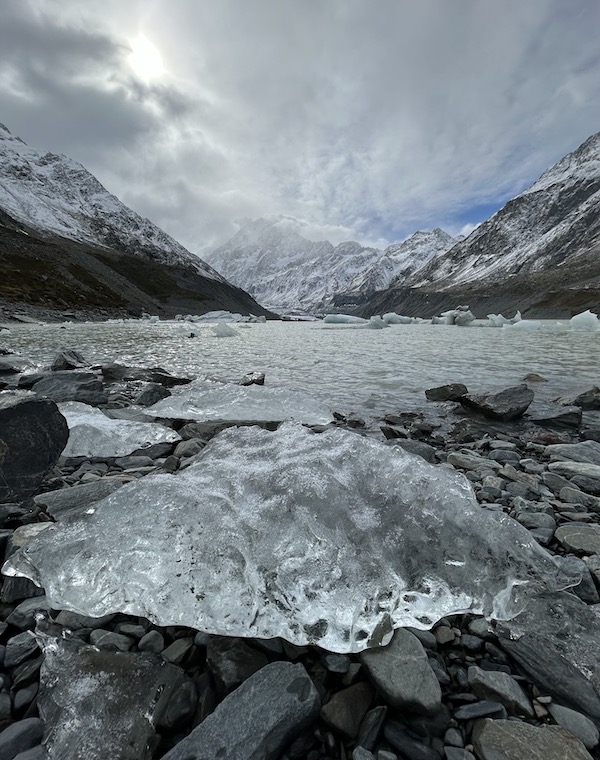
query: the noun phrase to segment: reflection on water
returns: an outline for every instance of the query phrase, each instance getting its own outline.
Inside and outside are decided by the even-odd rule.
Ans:
[[[125,364],[158,365],[176,373],[236,380],[249,371],[265,371],[269,386],[304,389],[339,411],[371,415],[424,406],[423,389],[449,382],[463,382],[473,392],[498,389],[520,382],[527,373],[536,372],[549,381],[532,385],[538,398],[549,399],[600,383],[600,333],[554,333],[515,331],[478,327],[463,328],[438,325],[398,325],[379,331],[346,327],[331,329],[319,323],[268,323],[236,328],[238,337],[216,338],[207,325],[137,322],[121,324],[95,323],[56,325],[10,325],[10,333],[0,333],[0,346],[20,351],[37,364],[47,364],[58,350],[69,347],[79,350],[92,362],[118,361]],[[192,331],[197,337],[186,337]]]

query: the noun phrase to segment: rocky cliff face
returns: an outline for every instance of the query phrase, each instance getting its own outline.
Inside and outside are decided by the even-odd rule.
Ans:
[[[178,310],[201,313],[214,308],[225,308],[240,312],[267,313],[245,293],[229,284],[221,275],[148,220],[141,217],[108,192],[83,166],[65,156],[35,151],[0,124],[0,298],[8,303],[37,305],[48,308],[138,314],[143,310],[170,317]]]
[[[330,309],[337,303],[359,303],[377,290],[388,287],[395,279],[413,272],[440,251],[448,249],[455,241],[442,230],[437,229],[432,232],[419,232],[403,243],[393,245],[384,250],[363,246],[356,242],[347,242],[334,246],[327,241],[313,242],[306,239],[290,228],[286,218],[259,219],[245,224],[231,240],[207,255],[209,262],[230,280],[250,293],[261,302],[276,310],[302,309],[311,312]]]
[[[597,304],[600,283],[600,133],[597,133],[547,171],[527,190],[514,198],[464,240],[435,257],[419,270],[387,292],[379,293],[365,306],[365,311],[400,307],[403,303],[407,309],[423,300],[425,294],[436,302],[448,297],[452,300],[477,300],[491,308],[495,300],[503,299],[516,307],[526,299],[531,313],[571,316],[571,312]]]

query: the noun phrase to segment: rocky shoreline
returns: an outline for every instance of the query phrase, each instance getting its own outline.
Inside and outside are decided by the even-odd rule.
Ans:
[[[184,626],[159,626],[143,618],[116,613],[98,619],[50,608],[43,591],[23,576],[2,576],[0,595],[0,760],[40,760],[44,758],[101,758],[189,760],[232,758],[375,760],[497,760],[543,756],[545,760],[599,758],[600,694],[600,431],[600,391],[593,389],[565,405],[537,407],[528,384],[483,397],[456,384],[428,391],[433,414],[396,411],[381,421],[380,430],[368,430],[361,419],[339,415],[328,425],[313,425],[316,434],[335,427],[382,439],[444,469],[453,468],[465,474],[482,509],[509,515],[570,572],[582,575],[578,586],[540,596],[513,620],[494,623],[471,613],[442,618],[429,630],[398,628],[388,646],[353,654],[332,653],[313,645],[298,646],[280,638],[258,640],[212,635]],[[67,520],[127,484],[154,474],[183,471],[225,425],[172,419],[161,421],[179,437],[111,457],[61,456],[68,432],[55,403],[74,401],[98,407],[114,419],[139,420],[138,410],[168,397],[175,384],[189,382],[158,369],[130,368],[115,364],[92,368],[73,351],[60,354],[49,371],[26,376],[8,354],[0,358],[0,411],[0,532],[5,560],[53,521]],[[85,691],[99,672],[112,674],[108,690],[97,680]],[[265,382],[258,373],[243,382]]]

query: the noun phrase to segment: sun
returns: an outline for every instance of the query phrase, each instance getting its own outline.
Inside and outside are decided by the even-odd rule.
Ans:
[[[164,73],[165,69],[162,55],[156,46],[144,36],[141,35],[131,42],[131,53],[128,58],[128,62],[131,67],[137,76],[147,82],[158,79]]]

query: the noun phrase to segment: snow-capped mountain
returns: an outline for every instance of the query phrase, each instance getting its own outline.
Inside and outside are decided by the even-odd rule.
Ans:
[[[395,278],[412,272],[441,250],[447,250],[455,241],[441,230],[417,233],[408,240],[391,246],[384,250],[363,246],[356,242],[347,242],[334,246],[327,241],[311,242],[292,229],[284,217],[253,220],[243,225],[231,240],[206,255],[209,262],[229,280],[250,293],[260,302],[275,310],[303,309],[310,312],[330,308],[336,299],[341,298],[356,303],[377,289],[388,287]]]
[[[208,265],[151,222],[136,213],[111,194],[80,164],[65,156],[35,151],[0,123],[0,227],[3,243],[0,259],[0,297],[13,301],[39,299],[49,306],[127,308],[132,314],[147,309],[167,316],[178,307],[197,313],[215,308],[226,308],[243,312],[264,313],[262,308]],[[48,287],[42,288],[34,279],[35,271]]]
[[[80,164],[66,156],[52,153],[43,154],[30,147],[18,137],[12,135],[4,125],[0,123],[0,207],[14,219],[44,233],[53,233],[62,237],[91,244],[134,251],[138,255],[170,265],[185,263],[204,276],[216,279],[222,279],[218,273],[151,222],[131,210],[101,185],[99,181]]]
[[[480,226],[466,239],[438,256],[410,278],[407,284],[412,286],[445,289],[476,282],[485,283],[502,282],[515,277],[530,278],[551,274],[558,267],[564,268],[557,282],[572,278],[581,267],[589,264],[596,269],[587,273],[597,278],[600,274],[597,258],[600,240],[600,133],[593,136],[547,171],[528,189],[508,202],[505,206]],[[595,260],[589,260],[590,251],[596,251]]]
[[[448,250],[437,255],[402,283],[394,283],[388,291],[377,293],[360,308],[363,314],[394,310],[408,314],[431,315],[462,302],[469,303],[479,317],[493,311],[520,309],[533,318],[568,316],[588,308],[597,310],[600,297],[600,133],[594,135],[548,170],[529,188],[514,198],[467,237]]]

